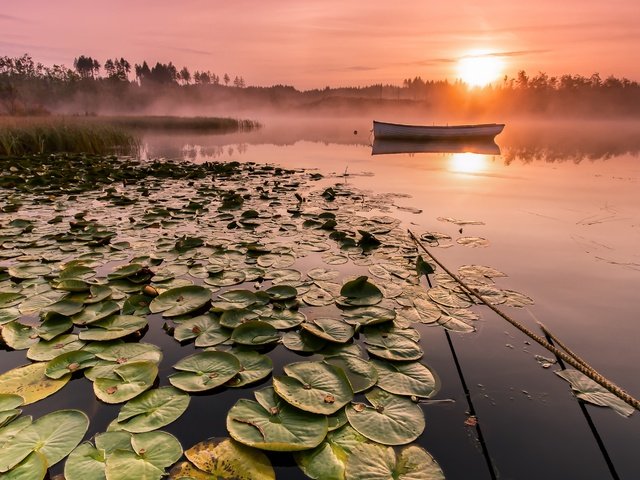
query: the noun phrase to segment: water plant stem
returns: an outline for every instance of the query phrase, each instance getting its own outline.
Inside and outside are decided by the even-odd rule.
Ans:
[[[571,355],[553,345],[493,305],[476,290],[468,285],[438,260],[433,255],[413,233],[411,230],[407,230],[414,243],[419,247],[439,266],[463,288],[479,300],[497,314],[537,343],[570,365],[637,410],[640,410],[640,401],[629,394],[624,390],[598,372],[588,364],[581,360],[579,361]]]

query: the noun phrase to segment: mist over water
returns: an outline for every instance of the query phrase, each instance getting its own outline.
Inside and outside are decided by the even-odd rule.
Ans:
[[[509,275],[498,282],[500,286],[522,292],[534,298],[536,305],[512,314],[535,331],[539,320],[597,368],[636,396],[640,395],[636,364],[640,364],[636,298],[640,281],[640,140],[637,121],[570,121],[554,122],[531,119],[508,119],[504,132],[495,139],[501,153],[497,156],[468,153],[414,153],[372,155],[371,117],[315,118],[255,116],[264,126],[260,130],[222,135],[148,134],[144,137],[145,155],[194,161],[233,161],[277,164],[285,167],[314,169],[326,176],[318,186],[341,182],[376,193],[397,193],[389,211],[417,234],[429,231],[451,235],[453,247],[434,249],[434,254],[453,270],[464,264],[488,265]],[[610,478],[608,467],[567,385],[537,363],[535,355],[549,356],[501,320],[485,311],[475,334],[451,336],[482,426],[489,452],[503,478]],[[472,478],[489,478],[472,437],[463,425],[466,406],[445,339],[433,329],[421,328],[428,363],[446,380],[439,398],[454,398],[456,406],[424,405],[427,430],[421,442],[443,466],[448,479],[469,478],[470,467],[475,469]],[[637,478],[640,474],[634,451],[640,439],[638,415],[625,419],[607,409],[587,408],[621,478]],[[455,239],[466,236],[486,238],[488,247],[471,248],[456,244]],[[408,122],[428,118],[426,113],[412,117],[379,116],[375,119]],[[483,225],[460,226],[440,220],[444,217],[480,221]]]

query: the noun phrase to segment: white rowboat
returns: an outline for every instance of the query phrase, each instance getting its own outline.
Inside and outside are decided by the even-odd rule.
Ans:
[[[449,140],[464,139],[492,139],[502,131],[505,125],[503,124],[487,124],[465,125],[441,126],[429,126],[407,125],[381,122],[373,120],[373,130],[375,138],[384,139],[422,140],[429,139]]]

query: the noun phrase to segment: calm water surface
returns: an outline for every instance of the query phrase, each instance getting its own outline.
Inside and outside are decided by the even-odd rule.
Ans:
[[[636,124],[563,126],[558,129],[543,125],[509,124],[497,141],[503,154],[435,153],[371,155],[370,120],[347,119],[340,121],[265,120],[265,127],[258,131],[220,136],[148,134],[145,140],[147,157],[181,158],[190,161],[249,161],[316,170],[327,176],[324,183],[344,182],[375,193],[398,193],[391,214],[400,218],[418,235],[429,230],[445,233],[455,239],[463,236],[484,237],[489,245],[475,248],[460,245],[432,250],[451,270],[465,264],[489,265],[509,275],[496,280],[499,286],[527,294],[537,302],[527,309],[509,309],[509,313],[535,331],[539,320],[601,372],[639,398],[640,322],[638,299],[640,284],[640,136]],[[441,377],[442,387],[436,398],[455,401],[422,405],[428,427],[418,441],[437,459],[448,479],[574,479],[640,478],[640,463],[636,455],[640,444],[640,416],[624,418],[611,410],[587,406],[588,420],[565,382],[539,364],[534,355],[551,355],[488,310],[475,308],[482,316],[476,333],[446,335],[443,329],[420,326],[425,361]],[[178,436],[185,448],[209,437],[226,436],[226,413],[239,397],[251,398],[251,390],[227,390],[211,395],[194,396],[186,415],[165,429]],[[79,378],[57,395],[24,410],[35,415],[61,408],[81,408],[92,416],[91,433],[104,431],[121,407],[102,404],[94,397],[90,381]],[[164,346],[164,354],[159,377],[164,384],[176,361],[195,348],[191,345],[181,347],[160,329],[161,322],[152,322],[144,341]],[[288,455],[271,456],[280,479],[304,478]],[[271,353],[275,375],[295,357],[279,349]],[[484,449],[475,428],[465,425],[471,403],[478,417],[484,441]],[[24,352],[5,352],[5,368],[23,363]],[[438,217],[478,221],[484,225],[457,226]],[[52,472],[62,473],[60,464]]]
[[[602,373],[638,397],[640,393],[640,348],[640,309],[638,305],[640,276],[640,127],[632,123],[555,125],[512,123],[497,140],[503,154],[439,153],[372,155],[369,120],[351,119],[339,121],[267,121],[261,131],[221,136],[147,136],[148,157],[184,158],[192,161],[229,160],[279,164],[286,167],[315,169],[324,174],[349,174],[329,181],[344,181],[372,192],[407,194],[396,199],[396,206],[418,209],[422,212],[395,211],[415,233],[438,231],[454,237],[476,236],[488,239],[488,247],[472,248],[459,245],[433,251],[452,270],[463,264],[486,264],[509,274],[498,280],[499,286],[528,294],[537,302],[531,308],[511,311],[518,320],[537,331],[536,321],[540,321]],[[482,429],[486,449],[496,475],[502,479],[640,478],[640,465],[636,454],[640,439],[640,421],[637,413],[626,419],[611,410],[587,406],[593,429],[563,380],[539,365],[534,355],[551,356],[501,319],[485,310],[475,335],[451,334],[451,347],[442,329],[422,328],[425,360],[443,379],[440,399],[455,399],[455,403],[424,405],[427,427],[420,441],[441,464],[448,479],[492,478],[475,429],[463,425],[469,408],[453,356],[454,351]],[[194,408],[211,418],[212,430],[224,435],[224,412],[235,399],[220,400],[220,417],[211,412],[205,397],[196,399]],[[442,216],[485,223],[461,227],[437,219]],[[296,470],[287,468],[284,478],[294,478]],[[182,434],[189,435],[189,426],[184,422]]]

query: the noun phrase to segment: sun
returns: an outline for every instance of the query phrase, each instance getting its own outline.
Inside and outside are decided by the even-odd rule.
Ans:
[[[497,56],[484,52],[480,53],[473,53],[462,57],[458,62],[458,72],[461,79],[470,86],[479,87],[485,86],[498,79],[501,75],[503,70],[504,64],[503,60]]]

